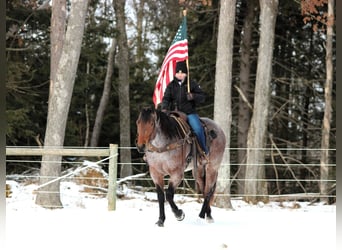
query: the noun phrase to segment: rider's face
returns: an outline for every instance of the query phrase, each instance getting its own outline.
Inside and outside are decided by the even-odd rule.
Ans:
[[[176,72],[175,77],[176,75],[176,78],[180,80],[181,81],[182,81],[186,78],[187,74],[182,72]]]

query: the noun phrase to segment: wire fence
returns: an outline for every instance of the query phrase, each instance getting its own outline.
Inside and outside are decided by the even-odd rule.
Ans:
[[[323,180],[320,176],[320,153],[323,149],[305,148],[283,148],[277,149],[277,155],[273,148],[260,148],[252,150],[261,150],[265,151],[265,163],[259,164],[248,164],[265,168],[265,178],[259,179],[249,179],[243,178],[243,171],[247,165],[245,162],[239,163],[237,160],[236,152],[248,149],[236,148],[227,149],[230,153],[230,163],[222,164],[222,167],[230,166],[230,178],[224,179],[219,177],[217,181],[222,181],[226,183],[230,186],[230,194],[216,194],[219,195],[227,195],[234,199],[244,199],[243,186],[246,181],[263,181],[267,183],[270,200],[280,201],[293,200],[303,200],[316,201],[322,198],[327,198],[332,201],[336,201],[336,149],[327,149],[331,155],[330,163],[326,166],[329,168],[329,178]],[[80,193],[100,197],[106,197],[108,194],[109,185],[108,164],[109,166],[108,155],[105,159],[103,155],[93,156],[64,156],[60,162],[62,166],[62,171],[61,176],[54,177],[60,179],[62,184],[69,188],[61,188],[60,195],[71,198],[77,198],[71,191],[70,185],[76,184],[82,186]],[[128,185],[130,189],[141,192],[145,192],[154,191],[154,185],[148,173],[148,167],[142,159],[142,155],[136,154],[136,147],[119,147],[118,150],[132,150],[132,162],[117,162],[116,194],[119,198],[125,195],[122,191],[122,187]],[[31,153],[19,155],[7,154],[6,165],[6,181],[10,182],[14,181],[18,183],[26,185],[31,184],[39,185],[39,178],[47,178],[51,179],[51,176],[40,176],[39,171],[42,160],[38,153],[34,155]],[[185,174],[184,179],[176,192],[186,196],[196,196],[195,182],[190,171]],[[132,167],[134,175],[120,179],[120,170],[126,167]],[[328,183],[329,188],[328,193],[320,194],[320,184],[323,182]],[[69,149],[78,152],[85,149],[73,147]],[[6,196],[11,198],[11,190],[6,190]],[[109,148],[97,148],[96,149],[106,150]],[[7,146],[6,152],[12,148]],[[305,152],[305,160],[303,160],[303,152]],[[86,165],[87,171],[83,171]],[[167,184],[168,177],[164,182]],[[278,154],[282,151],[282,155]]]

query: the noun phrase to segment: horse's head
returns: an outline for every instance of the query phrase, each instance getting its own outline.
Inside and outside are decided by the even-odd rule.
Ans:
[[[151,140],[155,129],[156,119],[156,113],[154,108],[148,107],[149,108],[144,108],[142,109],[136,122],[137,128],[137,133],[136,144],[138,152],[143,153],[145,149],[145,145]]]

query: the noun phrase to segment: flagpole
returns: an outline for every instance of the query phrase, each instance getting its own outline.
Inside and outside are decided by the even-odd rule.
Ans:
[[[189,94],[190,92],[190,77],[189,62],[189,55],[188,53],[188,58],[186,60],[187,72],[188,70],[187,77],[187,88]],[[187,11],[185,8],[183,11],[183,16],[186,16],[187,12]]]
[[[187,88],[189,94],[190,92],[190,83],[189,68],[189,61],[190,60],[186,59],[186,65],[188,70],[187,79]]]

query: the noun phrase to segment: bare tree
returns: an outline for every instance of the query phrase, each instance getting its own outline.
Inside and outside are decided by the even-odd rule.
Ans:
[[[332,94],[333,72],[333,64],[332,60],[333,46],[332,47],[333,41],[334,9],[334,0],[328,0],[328,13],[327,28],[326,32],[327,36],[326,45],[326,70],[325,95],[325,106],[323,122],[322,129],[321,153],[320,166],[321,182],[320,187],[320,193],[324,196],[321,200],[327,203],[329,200],[327,196],[329,192],[329,182],[325,181],[329,179],[329,153],[330,129],[331,118],[332,106]]]
[[[131,148],[130,127],[130,109],[129,88],[130,84],[129,80],[129,73],[130,69],[129,64],[129,55],[125,22],[126,24],[125,9],[125,0],[114,0],[113,3],[116,19],[116,26],[118,31],[118,35],[117,39],[118,43],[118,50],[117,59],[119,74],[119,99],[120,121],[120,160],[121,164],[120,177],[125,177],[133,174],[132,167],[129,163],[131,162],[131,153],[130,146]]]
[[[270,102],[270,92],[272,69],[273,48],[275,31],[275,27],[278,5],[278,0],[260,0],[260,37],[258,53],[257,76],[256,74],[255,95],[252,119],[248,133],[246,169],[245,194],[245,200],[254,204],[260,201],[268,202],[267,189],[267,182],[263,180],[265,176],[264,162],[265,154],[264,148],[266,140],[268,119],[268,113]]]
[[[243,27],[242,26],[240,49],[240,80],[238,90],[239,94],[239,98],[238,125],[238,135],[237,142],[239,150],[238,153],[238,163],[240,164],[237,176],[239,180],[237,181],[238,187],[238,193],[243,195],[244,191],[244,182],[246,166],[246,158],[247,138],[248,130],[250,123],[252,113],[251,96],[251,90],[252,88],[250,79],[251,57],[251,50],[253,27],[253,23],[256,16],[256,12],[258,4],[258,0],[251,0],[247,2],[247,13],[245,17]]]
[[[229,149],[230,145],[231,116],[232,116],[231,107],[231,97],[232,75],[233,45],[235,17],[236,0],[224,0],[220,2],[220,7],[218,35],[216,67],[215,84],[214,109],[214,119],[224,131],[226,136],[226,150],[223,159],[223,166],[219,169],[216,193],[219,195],[215,198],[216,206],[224,208],[230,208],[232,207],[230,199],[230,164],[229,166],[230,158],[230,153]]]
[[[51,85],[48,107],[48,113],[46,130],[44,143],[44,147],[62,147],[64,142],[66,123],[69,110],[76,72],[80,54],[88,3],[88,0],[73,0],[71,3],[71,8],[62,50],[56,71],[55,80]],[[61,170],[61,156],[43,155],[41,164],[39,185],[42,186],[38,191],[36,199],[36,204],[49,208],[62,207],[60,196],[60,183],[57,181],[50,183],[52,179],[60,176]],[[56,5],[54,10],[62,7],[57,5],[62,2],[53,1]],[[44,186],[45,182],[50,184]]]
[[[90,145],[92,147],[96,147],[98,144],[99,137],[101,130],[102,125],[106,107],[107,107],[110,96],[111,85],[114,66],[115,50],[116,52],[117,43],[115,38],[112,39],[112,44],[108,54],[108,62],[105,80],[102,94],[99,106],[97,110],[95,121],[93,129],[92,134]]]

